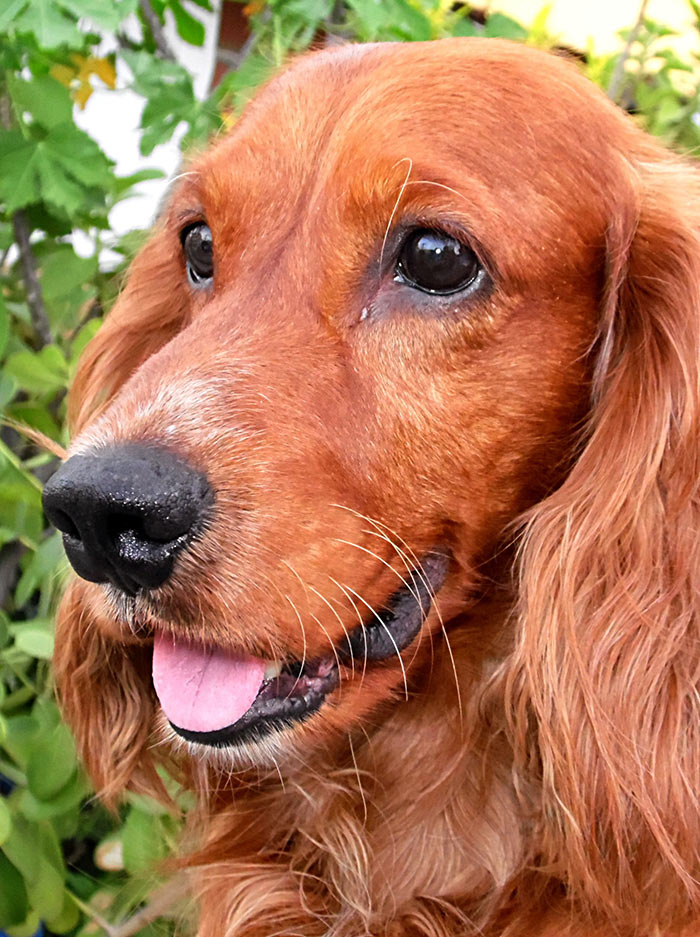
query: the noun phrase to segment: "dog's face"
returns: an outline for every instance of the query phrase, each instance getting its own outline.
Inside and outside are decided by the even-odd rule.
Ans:
[[[81,576],[80,601],[107,639],[136,654],[154,642],[155,699],[147,674],[144,695],[174,741],[184,736],[201,756],[222,751],[239,763],[310,751],[390,700],[429,662],[444,623],[467,610],[479,585],[479,568],[501,549],[510,523],[564,477],[590,396],[592,359],[605,283],[606,232],[622,169],[617,150],[628,131],[620,117],[563,62],[503,43],[460,42],[350,48],[304,59],[263,90],[234,131],[179,177],[151,243],[145,248],[101,340],[134,347],[99,417],[86,423],[47,494],[48,510],[65,533],[68,553]]]

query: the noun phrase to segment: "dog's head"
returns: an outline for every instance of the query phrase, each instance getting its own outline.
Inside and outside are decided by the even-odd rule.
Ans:
[[[128,285],[82,362],[71,399],[77,429],[69,459],[48,486],[46,503],[78,574],[61,606],[56,667],[65,708],[97,785],[111,795],[126,784],[153,784],[153,741],[239,766],[309,759],[359,727],[376,726],[428,670],[493,584],[510,584],[516,521],[526,519],[515,586],[515,613],[486,620],[482,649],[454,661],[456,668],[500,680],[517,765],[536,776],[553,821],[541,847],[560,862],[563,836],[572,862],[605,864],[624,849],[631,812],[638,818],[640,859],[655,849],[680,864],[698,827],[670,831],[668,822],[697,776],[697,701],[698,653],[689,643],[696,625],[698,429],[698,183],[695,173],[662,151],[567,63],[533,50],[495,41],[451,40],[438,43],[353,47],[304,57],[261,91],[233,131],[179,176],[152,238],[133,265]]]

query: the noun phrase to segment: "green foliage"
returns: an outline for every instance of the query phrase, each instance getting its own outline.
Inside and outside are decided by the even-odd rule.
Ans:
[[[485,17],[471,16],[468,6],[442,0],[254,0],[245,8],[252,32],[238,63],[203,102],[196,98],[191,74],[173,59],[157,25],[170,18],[181,38],[197,47],[206,39],[201,11],[210,9],[209,0],[5,0],[0,12],[0,406],[7,418],[27,424],[60,446],[67,444],[64,397],[78,358],[116,296],[123,269],[143,237],[136,231],[117,241],[109,235],[109,213],[140,181],[161,175],[152,169],[120,178],[96,142],[75,124],[75,114],[97,86],[115,89],[118,71],[144,100],[140,129],[140,152],[148,154],[184,126],[186,146],[200,143],[232,122],[254,89],[292,54],[333,36],[362,41],[417,41],[452,36],[501,37],[543,46],[556,44],[547,27],[548,6],[527,26],[496,10]],[[102,916],[115,923],[132,913],[160,879],[159,865],[178,839],[178,822],[161,807],[143,798],[130,797],[118,817],[109,816],[93,800],[69,731],[61,722],[52,689],[53,615],[67,572],[59,536],[46,528],[39,499],[42,486],[56,459],[6,425],[0,433],[0,874],[0,927],[15,937],[34,934],[41,920],[53,933],[87,935]],[[648,19],[642,23],[621,70],[618,55],[601,57],[589,48],[584,70],[605,89],[615,79],[618,98],[648,130],[688,150],[698,146],[698,55],[683,63],[667,46],[670,30]],[[76,254],[70,233],[78,231],[92,248],[88,257]],[[116,52],[101,56],[97,48],[104,34],[116,38]],[[138,18],[142,37],[137,41],[123,27],[126,17]],[[115,269],[104,269],[104,247],[109,246],[120,260]],[[158,933],[172,932],[171,922],[161,921]],[[690,1],[700,30],[700,4]]]

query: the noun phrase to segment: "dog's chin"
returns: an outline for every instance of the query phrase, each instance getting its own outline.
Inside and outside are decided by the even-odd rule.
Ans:
[[[343,691],[353,693],[353,684],[362,684],[371,670],[380,669],[387,676],[395,670],[400,676],[404,667],[399,655],[416,640],[448,573],[449,557],[433,551],[422,557],[420,568],[407,577],[404,585],[362,624],[345,633],[341,641],[323,656],[301,660],[267,660],[220,647],[192,644],[161,629],[154,636],[153,682],[162,710],[162,734],[179,749],[185,749],[191,756],[231,766],[278,765],[279,761],[323,731],[324,717],[342,703]]]

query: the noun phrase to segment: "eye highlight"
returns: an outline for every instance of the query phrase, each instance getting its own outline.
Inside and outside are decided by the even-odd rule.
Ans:
[[[213,261],[213,241],[210,229],[207,224],[201,222],[190,226],[181,232],[181,241],[185,257],[187,273],[191,284],[196,288],[203,288],[211,285],[214,270]]]
[[[475,253],[470,247],[443,231],[426,228],[419,228],[410,232],[402,244],[397,261],[394,279],[424,292],[436,295],[448,295],[466,289],[480,278],[483,268]]]

